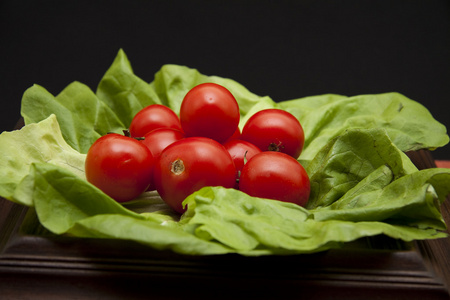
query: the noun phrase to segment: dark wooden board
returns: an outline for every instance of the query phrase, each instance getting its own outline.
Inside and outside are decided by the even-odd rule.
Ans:
[[[162,299],[224,299],[228,298],[289,299],[311,298],[322,299],[449,299],[450,273],[450,238],[410,243],[401,243],[382,237],[370,239],[371,248],[362,245],[368,245],[366,240],[346,249],[332,250],[314,254],[286,256],[246,257],[235,255],[201,256],[185,256],[166,251],[158,251],[133,242],[112,240],[72,238],[47,234],[29,234],[23,232],[24,220],[29,220],[34,211],[0,198],[0,299],[137,299],[141,298]],[[410,152],[410,156],[419,168],[435,167],[434,162],[428,151]],[[450,207],[448,198],[442,207],[444,217],[449,225]]]

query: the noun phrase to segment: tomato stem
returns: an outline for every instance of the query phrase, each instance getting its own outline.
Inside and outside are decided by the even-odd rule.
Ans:
[[[268,147],[268,151],[271,151],[280,152],[283,147],[281,142],[278,143],[278,144],[271,142],[273,143],[270,143]]]
[[[132,137],[131,136],[129,129],[127,129],[123,130],[123,132],[124,136],[128,137]],[[145,140],[145,137],[133,137],[134,139],[139,140]]]
[[[124,136],[129,137],[131,137],[130,131],[127,129],[123,130],[123,132]]]
[[[248,150],[246,151],[245,151],[243,159],[244,165],[246,164],[248,160],[247,157]]]

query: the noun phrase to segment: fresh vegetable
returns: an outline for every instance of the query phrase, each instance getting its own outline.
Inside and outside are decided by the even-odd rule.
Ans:
[[[34,187],[34,181],[30,173],[30,166],[35,163],[44,163],[59,167],[69,171],[72,177],[80,178],[85,181],[85,177],[84,166],[86,154],[80,153],[72,148],[64,139],[59,125],[55,115],[50,115],[48,118],[38,123],[33,123],[26,126],[19,130],[8,132],[6,131],[0,134],[0,153],[2,153],[2,160],[0,160],[0,169],[3,170],[0,174],[0,195],[9,200],[28,206],[34,206],[34,201],[33,193]]]
[[[154,178],[156,189],[163,200],[176,211],[182,213],[187,209],[181,205],[184,199],[189,195],[198,190],[207,186],[221,186],[227,188],[233,188],[235,181],[235,167],[232,159],[230,155],[223,145],[214,140],[203,137],[189,137],[174,143],[163,150],[155,167]]]
[[[158,104],[154,104],[146,107],[139,111],[133,118],[129,127],[129,131],[132,137],[142,137],[149,132],[159,128],[170,128],[182,131],[180,121],[177,115],[169,108],[165,106]]]
[[[147,190],[152,180],[155,161],[152,154],[148,148],[136,139],[122,135],[111,133],[100,138],[92,145],[87,154],[85,164],[85,169],[87,181],[93,184],[118,202],[131,201]]]
[[[243,167],[246,162],[256,154],[262,152],[259,148],[249,142],[238,139],[231,139],[223,145],[227,150],[230,154],[233,160],[236,170],[236,181],[235,188],[239,189],[239,178]]]
[[[241,135],[241,131],[239,127],[238,126],[233,134],[225,143],[232,140],[236,139],[240,139]]]
[[[86,153],[94,142],[102,136],[110,132],[122,133],[123,130],[129,126],[122,122],[118,117],[117,112],[112,110],[108,104],[99,99],[95,93],[91,91],[89,87],[79,82],[73,82],[66,87],[62,92],[55,97],[45,89],[38,85],[34,85],[25,91],[21,104],[22,106],[21,113],[26,124],[36,123],[45,120],[53,114],[57,117],[61,132],[66,142],[74,149],[82,153]]]
[[[158,166],[148,184],[150,190],[156,189],[164,201],[176,211],[182,214],[185,210],[181,203],[187,196],[205,186],[216,186],[231,187],[228,183],[227,165],[233,165],[236,172],[233,188],[239,188],[240,176],[244,179],[243,191],[252,196],[290,202],[305,206],[310,192],[308,175],[298,161],[291,157],[267,155],[257,159],[258,163],[249,163],[249,168],[241,175],[242,170],[247,161],[262,150],[250,142],[236,139],[241,136],[239,126],[239,106],[233,111],[228,109],[237,103],[229,91],[221,85],[212,83],[205,83],[193,87],[186,95],[183,100],[180,113],[183,121],[184,131],[182,131],[179,118],[170,108],[157,104],[150,105],[139,111],[132,120],[129,131],[132,137],[139,138],[152,154],[151,159],[156,158]],[[285,151],[292,155],[300,153],[304,140],[303,130],[298,120],[285,111],[274,109],[260,111],[248,120],[244,128],[245,137],[262,144],[269,144],[266,151]],[[133,200],[143,192],[138,178],[129,175],[121,169],[128,158],[114,157],[114,153],[102,152],[102,158],[92,157],[97,149],[103,147],[98,145],[105,137],[94,143],[88,153],[87,166],[88,181],[95,185],[113,198],[120,202]],[[190,138],[182,143],[177,143],[174,149],[168,150],[169,154],[163,151],[170,145],[185,138],[185,130]],[[117,172],[109,179],[104,173],[106,168],[108,173]],[[136,185],[140,185],[136,192],[126,191]],[[131,180],[121,187],[121,182],[126,179]],[[223,147],[217,141],[226,141]],[[99,162],[99,166],[91,167],[95,162]],[[120,178],[117,174],[124,174],[125,178]],[[205,132],[212,129],[206,136],[211,136],[205,138]],[[116,179],[119,185],[113,185]],[[148,167],[152,172],[154,166]],[[116,146],[110,149],[115,150]]]
[[[184,133],[176,129],[170,128],[159,128],[154,130],[153,130],[144,135],[143,139],[140,141],[150,150],[155,160],[155,164],[158,159],[161,153],[166,147],[175,142],[184,138],[185,138]],[[156,189],[154,181],[154,176],[152,176],[152,180],[149,187],[149,190],[154,190]]]
[[[238,127],[240,116],[238,103],[230,91],[221,85],[213,83],[204,83],[196,86],[189,90],[182,101],[180,111],[180,118],[181,124],[186,136],[201,136],[210,138],[222,143],[228,140],[234,134]]]
[[[161,153],[166,147],[175,142],[184,138],[185,138],[184,133],[176,129],[170,128],[159,128],[154,130],[153,130],[144,135],[141,141],[151,152],[155,159],[159,157]]]
[[[241,139],[249,142],[257,146],[263,151],[276,151],[285,153],[295,158],[298,158],[303,148],[305,138],[302,126],[298,120],[291,114],[286,111],[278,109],[264,109],[251,116],[246,122],[242,132]]]
[[[265,198],[294,203],[304,207],[309,199],[310,189],[310,181],[308,175],[302,165],[295,159],[291,156],[282,152],[266,151],[255,155],[243,166],[239,180],[239,189],[249,195],[255,197]]]
[[[401,94],[393,92],[373,95],[360,95],[349,97],[338,95],[325,95],[308,97],[281,102],[277,104],[264,102],[265,108],[272,107],[286,110],[299,119],[305,131],[305,143],[300,160],[312,160],[320,149],[326,145],[329,141],[341,135],[348,129],[364,129],[381,128],[385,129],[392,142],[403,152],[425,149],[431,150],[446,145],[449,140],[445,126],[435,120],[427,109],[421,104],[408,98]]]
[[[236,118],[229,114],[230,102],[238,104],[231,93],[222,85],[211,83],[205,83],[193,87],[186,95],[183,100],[180,113],[184,118],[184,129],[190,132],[190,138],[175,150],[172,149],[172,157],[163,151],[173,143],[186,137],[182,131],[178,116],[169,108],[158,104],[150,105],[139,111],[131,122],[130,129],[131,136],[138,138],[148,148],[160,167],[155,171],[149,183],[149,190],[156,189],[166,203],[179,213],[183,213],[185,209],[182,205],[183,200],[190,194],[205,186],[229,186],[226,180],[216,179],[227,177],[227,173],[222,174],[218,162],[226,167],[230,163],[229,157],[222,160],[225,148],[231,158],[236,171],[234,187],[238,189],[241,176],[244,183],[241,190],[252,196],[291,202],[305,207],[310,191],[309,178],[302,166],[295,158],[276,155],[265,155],[257,159],[257,163],[249,163],[242,176],[241,172],[246,162],[262,150],[248,141],[236,139],[241,136],[239,126],[239,110],[237,106],[235,113]],[[287,152],[291,155],[299,155],[304,141],[303,130],[298,120],[288,112],[276,109],[269,109],[258,112],[249,119],[244,127],[245,137],[258,143],[260,147],[266,143],[265,151]],[[115,175],[109,179],[101,173],[92,176],[93,170],[104,170],[106,165],[109,173],[115,171],[119,174],[127,173],[122,171],[123,163],[107,163],[92,169],[86,168],[89,172],[88,180],[113,198],[120,202],[133,200],[144,191],[132,193],[125,190],[140,182],[137,177],[125,176],[132,181],[121,187],[120,182],[125,180]],[[91,159],[92,153],[99,148],[98,144],[104,137],[96,141],[89,151],[87,163],[92,164],[100,159]],[[107,162],[109,158],[114,162],[117,158],[105,151],[102,157]],[[209,138],[203,139],[206,130],[212,129],[210,136],[216,139]],[[225,141],[223,147],[216,140]],[[114,184],[115,179],[120,183],[116,187]],[[119,156],[118,161],[126,160]],[[119,196],[119,191],[126,194]],[[228,134],[220,136],[228,130]],[[197,140],[192,137],[202,137]]]
[[[405,241],[442,238],[447,236],[445,232],[446,225],[438,208],[450,191],[450,170],[436,168],[418,171],[404,151],[442,147],[450,141],[445,127],[434,118],[424,106],[398,93],[351,96],[328,94],[275,102],[269,97],[256,95],[234,80],[213,76],[206,76],[194,69],[175,65],[163,65],[150,84],[135,75],[124,52],[121,49],[94,92],[84,85],[75,81],[55,97],[41,86],[33,85],[24,93],[21,112],[26,124],[21,130],[1,133],[0,138],[0,170],[0,196],[15,202],[34,207],[41,224],[51,232],[78,237],[109,238],[135,241],[157,249],[169,249],[182,254],[197,255],[236,253],[244,255],[261,255],[310,253],[343,246],[360,238],[382,235]],[[121,205],[86,180],[84,172],[85,153],[99,137],[112,131],[119,133],[129,126],[134,115],[143,108],[152,104],[164,104],[179,114],[182,99],[191,88],[205,82],[213,82],[227,87],[239,104],[241,129],[249,118],[260,110],[271,108],[286,110],[299,120],[305,130],[305,143],[299,159],[310,177],[311,187],[310,199],[306,208],[290,203],[252,197],[238,190],[219,187],[205,187],[186,197],[187,211],[181,216],[174,214],[155,192],[146,192],[132,202]],[[133,205],[134,201],[140,203],[138,211]]]

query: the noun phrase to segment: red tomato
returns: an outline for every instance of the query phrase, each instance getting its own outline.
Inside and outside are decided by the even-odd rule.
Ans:
[[[278,109],[266,109],[256,113],[248,119],[242,131],[241,139],[248,141],[256,145],[263,151],[276,151],[285,153],[295,158],[298,158],[302,151],[305,137],[303,129],[300,123],[293,115],[286,111]]]
[[[241,136],[241,132],[239,127],[238,126],[233,134],[225,143],[230,141],[232,140],[239,139]]]
[[[266,151],[255,155],[244,165],[240,177],[239,186],[240,190],[251,196],[271,199],[294,203],[304,207],[307,202],[310,192],[310,180],[304,168],[296,159],[286,154],[279,152]]]
[[[161,153],[166,147],[175,142],[184,138],[184,134],[180,131],[175,129],[169,128],[158,128],[146,134],[141,142],[150,150],[154,158],[157,160]],[[152,183],[150,185],[149,190],[155,190],[155,185],[152,179]]]
[[[222,186],[228,188],[233,188],[235,181],[235,169],[232,158],[226,149],[220,144],[212,139],[201,137],[189,137],[174,143],[164,149],[155,166],[154,177],[155,185],[159,194],[164,201],[177,212],[182,213],[185,211],[182,205],[183,200],[189,195],[205,186]]]
[[[140,142],[132,138],[117,134],[112,133],[101,137],[95,141],[88,151],[85,163],[85,172],[87,180],[112,198],[119,202],[123,202],[131,200],[135,198],[147,190],[151,182],[155,161],[149,149]]]
[[[132,120],[130,125],[129,130],[131,137],[143,137],[147,133],[155,129],[160,128],[173,128],[178,130],[182,130],[179,118],[170,108],[163,105],[158,104],[154,104],[145,107],[136,114]]]
[[[145,138],[141,142],[148,147],[154,157],[157,158],[165,148],[174,142],[180,140],[184,138],[184,133],[176,129],[168,128],[159,128],[149,132],[143,136]]]
[[[252,158],[255,154],[261,153],[261,150],[257,147],[249,142],[237,139],[227,141],[224,146],[230,154],[232,158],[236,168],[236,178],[239,179],[240,174],[245,162]],[[238,190],[239,184],[237,179],[235,186]]]
[[[233,95],[224,87],[220,85],[212,83],[205,83],[196,86],[189,91],[185,96],[180,107],[180,119],[183,130],[188,137],[197,136],[208,137],[222,143],[229,139],[235,132],[239,122],[240,116],[238,104]]]

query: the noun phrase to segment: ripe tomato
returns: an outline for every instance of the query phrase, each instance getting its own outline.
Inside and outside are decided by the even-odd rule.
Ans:
[[[241,132],[239,127],[238,126],[233,134],[225,143],[230,141],[232,140],[239,139],[241,135]]]
[[[150,150],[150,151],[155,159],[158,159],[161,153],[166,147],[175,142],[184,138],[184,133],[178,130],[170,128],[158,128],[144,135],[144,139],[140,141]],[[155,185],[153,179],[150,185],[149,190],[155,190]]]
[[[119,202],[123,202],[131,200],[135,198],[147,190],[152,179],[153,170],[155,162],[150,150],[140,142],[133,138],[113,133],[101,137],[95,141],[88,151],[85,163],[85,172],[87,180],[112,198]]]
[[[188,137],[197,136],[208,137],[222,143],[231,137],[235,132],[239,122],[240,116],[238,104],[232,93],[224,87],[220,85],[212,83],[205,83],[196,86],[189,91],[185,96],[180,107],[180,119],[183,130]]]
[[[263,151],[276,151],[285,153],[295,158],[298,158],[303,148],[305,138],[303,129],[300,123],[293,115],[286,111],[278,109],[266,109],[256,113],[248,119],[242,131],[241,139],[248,141],[256,145]]]
[[[240,190],[251,196],[271,199],[294,203],[304,207],[307,202],[310,192],[310,180],[303,166],[294,158],[286,154],[279,152],[266,151],[255,155],[244,165],[240,177],[239,186]]]
[[[141,142],[148,147],[154,157],[157,158],[165,148],[174,142],[180,140],[184,138],[184,133],[176,129],[170,128],[159,128],[149,132],[143,136],[145,138]]]
[[[240,174],[243,167],[246,161],[250,160],[254,156],[262,151],[256,146],[246,141],[236,139],[228,141],[224,145],[224,146],[230,154],[232,158],[236,168],[236,179],[240,179],[239,178]],[[239,185],[238,180],[236,180],[235,188],[238,189]]]
[[[189,137],[169,145],[161,154],[155,166],[154,175],[154,180],[156,188],[159,194],[164,201],[177,212],[182,213],[185,211],[182,205],[183,200],[189,195],[205,186],[222,186],[228,188],[233,188],[235,181],[235,169],[232,158],[226,149],[220,144],[212,139],[201,137]]]
[[[155,129],[160,128],[172,128],[182,130],[179,118],[174,111],[167,107],[163,105],[158,104],[154,104],[145,107],[136,114],[132,120],[130,125],[129,130],[131,137],[143,137],[147,133]]]

